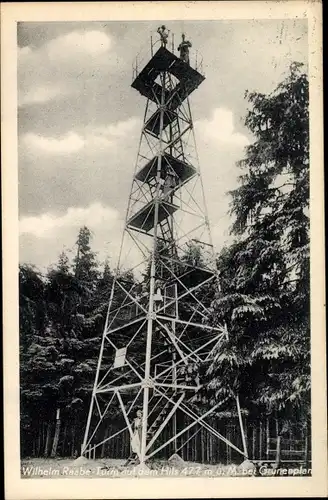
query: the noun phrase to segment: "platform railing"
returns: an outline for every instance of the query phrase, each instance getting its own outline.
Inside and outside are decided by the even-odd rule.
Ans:
[[[141,47],[136,56],[133,62],[132,67],[132,81],[134,81],[147,63],[153,56],[161,46],[161,42],[159,34],[156,32],[152,32],[150,35],[150,39]],[[203,65],[203,57],[199,50],[191,48],[189,56],[190,60],[190,66],[204,76]],[[180,41],[176,44],[176,38],[174,34],[169,32],[168,42],[167,43],[166,48],[179,57],[179,52],[177,51]]]

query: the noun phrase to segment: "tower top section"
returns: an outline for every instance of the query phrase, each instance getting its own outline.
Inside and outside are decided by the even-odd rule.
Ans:
[[[137,54],[133,63],[132,72],[132,78],[133,82],[137,78],[144,68],[146,64],[150,62],[153,57],[159,52],[163,55],[167,52],[167,59],[170,59],[171,63],[177,58],[202,76],[202,80],[204,79],[203,64],[203,57],[201,53],[193,47],[192,43],[185,33],[183,33],[178,37],[168,29],[166,25],[160,25],[157,29],[150,33],[150,37]]]

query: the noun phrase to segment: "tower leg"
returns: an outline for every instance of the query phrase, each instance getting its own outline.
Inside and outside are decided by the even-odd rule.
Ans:
[[[175,364],[176,362],[176,351],[174,350],[172,354],[172,361],[173,365],[172,376],[172,381],[175,386],[177,383],[177,372]],[[177,432],[177,416],[176,411],[173,416],[173,435],[176,436]],[[177,438],[175,438],[173,442],[174,448],[174,453],[177,453]],[[172,331],[174,336],[175,336],[176,330],[175,326],[175,321],[172,321]],[[176,391],[173,392],[176,393]]]
[[[83,442],[81,448],[81,455],[85,454],[87,442],[91,421],[94,405],[94,400],[96,392],[103,354],[104,349],[105,337],[107,331],[109,315],[113,299],[114,294],[115,282],[115,278],[112,285],[109,303],[107,311],[104,329],[102,339],[100,351],[98,360],[97,369],[93,390],[90,405],[87,421]]]
[[[154,232],[150,276],[149,305],[148,313],[147,334],[145,370],[143,406],[142,427],[142,432],[140,456],[140,465],[144,465],[146,458],[147,435],[148,419],[149,391],[150,365],[152,346],[153,323],[154,305],[155,281],[156,265],[157,241],[158,219],[159,209],[160,187],[159,181],[161,172],[162,162],[162,156],[163,148],[162,139],[164,119],[165,87],[165,72],[162,76],[161,108],[160,113],[160,127],[159,154],[157,162],[157,173],[156,177],[157,181],[155,200],[154,221]]]
[[[238,415],[241,433],[243,445],[243,447],[245,458],[248,458],[248,454],[246,438],[244,428],[243,421],[241,413],[240,405],[239,401],[239,397],[237,394],[236,399],[236,400]]]

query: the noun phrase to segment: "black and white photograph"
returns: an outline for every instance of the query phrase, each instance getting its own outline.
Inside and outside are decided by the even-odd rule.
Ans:
[[[313,2],[284,2],[299,5],[299,15],[278,15],[256,16],[256,5],[277,2],[205,2],[218,12],[217,18],[193,16],[193,4],[170,16],[152,6],[152,16],[120,18],[109,14],[86,18],[15,19],[17,71],[17,261],[12,281],[17,281],[17,331],[5,332],[5,342],[17,336],[17,388],[9,384],[7,391],[17,390],[17,478],[24,496],[37,480],[41,497],[45,483],[52,489],[66,478],[62,490],[74,494],[74,480],[89,480],[83,498],[99,498],[95,480],[105,481],[107,499],[116,479],[142,480],[161,497],[157,480],[202,480],[199,496],[208,495],[207,484],[215,480],[217,498],[221,485],[251,478],[265,488],[265,480],[278,482],[285,489],[289,480],[312,481],[327,470],[325,451],[320,468],[314,452],[322,453],[326,438],[314,423],[313,401],[325,400],[324,372],[315,370],[326,363],[313,358],[312,342],[324,342],[325,323],[313,328],[313,310],[317,321],[323,318],[323,274],[317,281],[317,305],[313,305],[313,260],[324,267],[320,203],[313,208],[313,186],[320,186],[315,198],[323,196],[320,134],[317,141],[318,160],[312,164],[312,99],[322,95],[311,79],[313,54],[320,54],[320,46],[308,50],[315,25],[309,23],[308,5],[321,17]],[[248,16],[220,15],[220,4],[243,4]],[[320,393],[313,394],[313,372],[322,377]],[[313,249],[312,234],[317,234],[317,255]],[[274,482],[264,496],[271,496]]]

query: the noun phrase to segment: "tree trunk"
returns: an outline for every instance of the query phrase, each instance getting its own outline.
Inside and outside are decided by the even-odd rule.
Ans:
[[[187,461],[190,461],[189,451],[190,449],[190,441],[187,441],[186,448]],[[186,431],[187,436],[187,440],[189,440],[190,434],[190,429],[188,429],[187,433]]]
[[[212,434],[208,433],[208,457],[209,463],[213,463],[213,438]]]
[[[275,420],[276,430],[276,455],[275,459],[277,467],[279,467],[281,454],[281,440],[279,423],[278,419]]]
[[[71,456],[74,457],[75,453],[75,425],[73,425],[72,430],[72,443],[71,452]]]
[[[278,438],[280,434],[279,422],[277,418],[275,420],[276,434],[276,438]]]
[[[256,460],[257,456],[256,458],[256,429],[255,424],[253,424],[252,431],[252,456],[253,460]]]
[[[179,446],[181,447],[182,445],[182,447],[179,452],[179,454],[184,461],[184,449],[183,445],[184,441],[184,437],[183,433],[180,437],[179,442]],[[179,419],[179,423],[180,425],[180,421]]]
[[[229,445],[227,443],[226,446],[226,464],[230,464],[231,462],[231,449]],[[231,429],[229,425],[227,428],[227,437],[228,441],[231,441]]]
[[[276,450],[276,466],[279,467],[281,456],[281,436],[279,436],[277,437]]]
[[[211,447],[212,459],[212,463],[216,464],[219,463],[219,449],[221,441],[222,440],[216,439],[214,439],[214,437],[211,433]],[[215,421],[214,423],[214,427],[218,432],[220,429],[220,427],[217,421]],[[225,431],[226,433],[226,428]],[[220,458],[221,460],[221,455]]]
[[[101,448],[100,457],[103,458],[104,458],[105,454],[105,447],[106,443],[105,441],[102,443]],[[106,428],[104,434],[104,441],[109,436],[109,428]]]
[[[270,431],[269,420],[267,417],[266,424],[266,459],[269,460],[269,456],[270,442]]]
[[[84,426],[81,426],[82,417],[80,413],[79,415],[76,416],[74,421],[75,423],[74,425],[76,428],[77,444],[76,443],[77,452],[77,456],[80,456],[82,448],[82,445],[84,437],[84,430],[85,432]]]
[[[56,416],[56,422],[55,433],[52,448],[51,454],[51,458],[53,458],[56,456],[59,439],[61,422],[60,417],[60,409],[57,409]]]
[[[263,432],[262,421],[260,421],[259,427],[260,425],[259,438],[259,458],[261,461],[262,457],[262,453],[263,439]]]
[[[63,437],[62,446],[62,450],[61,454],[62,456],[66,456],[65,453],[65,449],[67,434],[67,423],[65,423],[63,431]]]
[[[199,436],[194,436],[196,437],[192,437],[190,441],[191,447],[191,461],[193,462],[195,461],[197,445],[197,437]],[[190,429],[192,435],[194,433],[194,429]]]
[[[206,440],[206,461],[207,463],[211,463],[210,445],[211,435],[209,432],[206,432],[207,439]]]
[[[41,445],[42,450],[40,454],[42,454],[44,451],[45,444],[46,432],[46,425],[45,421],[43,421],[42,428],[42,447]]]
[[[42,427],[39,423],[38,432],[38,443],[37,452],[37,456],[40,457],[41,453],[41,448],[42,432]]]
[[[204,449],[205,444],[205,440],[204,429],[202,425],[201,428],[200,434],[201,442],[201,461],[203,465],[205,462],[205,447]]]
[[[304,431],[305,436],[304,451],[304,455],[305,467],[308,468],[309,468],[310,463],[309,444],[310,438],[309,440],[308,424],[306,424],[305,433]]]
[[[44,452],[44,457],[46,458],[48,457],[50,452],[51,437],[52,431],[52,425],[50,421],[49,420],[47,427],[46,438]]]

